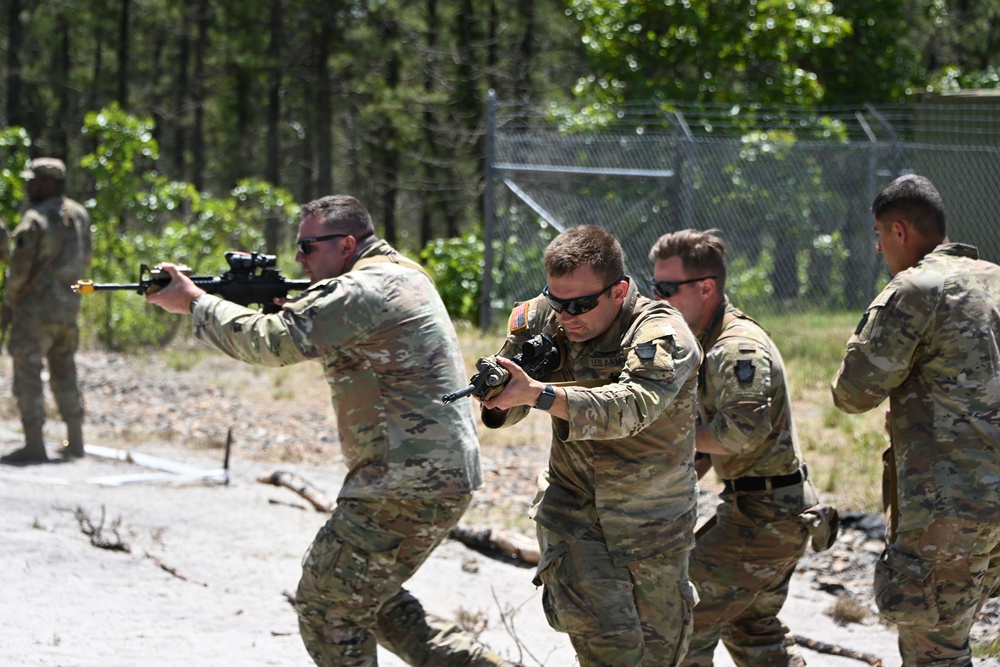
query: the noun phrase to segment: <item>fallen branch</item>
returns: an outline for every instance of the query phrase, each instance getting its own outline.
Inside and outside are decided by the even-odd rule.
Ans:
[[[517,533],[495,528],[476,528],[459,526],[450,530],[449,537],[464,544],[469,547],[492,556],[499,554],[527,565],[536,565],[540,559],[540,555],[537,544],[534,540]]]
[[[318,512],[332,512],[335,506],[335,502],[329,499],[325,494],[299,475],[286,471],[276,471],[268,475],[258,477],[257,482],[285,487],[295,492],[309,502]]]
[[[179,578],[179,579],[193,583],[203,587],[208,587],[208,583],[197,582],[181,574],[174,568],[165,564],[158,558],[147,552],[146,551],[145,556],[150,559],[161,569],[175,577]]]
[[[97,526],[93,525],[88,514],[78,505],[74,514],[83,533],[89,536],[91,545],[103,549],[131,553],[131,547],[122,541],[118,532],[121,522],[121,516],[111,524],[110,529],[114,536],[114,540],[104,537],[103,533],[105,517],[105,509],[102,504],[101,511],[101,519]]]
[[[817,652],[832,655],[850,658],[864,662],[875,667],[882,667],[882,660],[877,656],[852,649],[811,639],[800,635],[793,635],[793,639],[796,644]]]

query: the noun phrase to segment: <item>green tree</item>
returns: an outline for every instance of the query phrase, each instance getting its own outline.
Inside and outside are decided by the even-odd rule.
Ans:
[[[851,32],[850,23],[834,13],[834,4],[828,0],[692,0],[681,2],[598,0],[568,0],[569,12],[578,23],[594,73],[578,81],[576,89],[579,95],[614,101],[656,99],[707,103],[815,105],[823,100],[824,88],[809,63],[817,54],[832,47]]]

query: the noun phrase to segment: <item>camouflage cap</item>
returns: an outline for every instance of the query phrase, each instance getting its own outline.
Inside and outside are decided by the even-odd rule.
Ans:
[[[43,157],[32,160],[28,169],[20,173],[21,177],[26,180],[31,180],[37,178],[48,178],[56,180],[65,180],[66,174],[66,167],[62,159]]]

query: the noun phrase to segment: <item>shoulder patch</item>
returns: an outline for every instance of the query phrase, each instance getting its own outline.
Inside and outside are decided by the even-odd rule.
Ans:
[[[742,383],[747,383],[752,382],[755,374],[755,369],[752,361],[747,359],[741,359],[736,361],[735,372],[737,380]]]
[[[517,332],[526,329],[528,325],[528,302],[522,302],[514,307],[509,317],[508,328],[510,332]]]
[[[869,318],[870,311],[866,311],[863,315],[859,323],[854,332],[855,336],[859,335],[863,330]]]
[[[655,358],[656,350],[655,344],[651,341],[646,341],[648,342],[640,343],[636,348],[636,353],[639,358],[646,360]]]

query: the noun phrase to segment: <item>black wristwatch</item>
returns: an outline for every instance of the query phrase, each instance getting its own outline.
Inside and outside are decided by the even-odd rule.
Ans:
[[[553,405],[555,398],[554,388],[550,385],[547,384],[543,389],[534,406],[536,409],[549,410]]]

